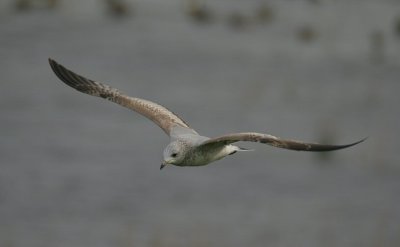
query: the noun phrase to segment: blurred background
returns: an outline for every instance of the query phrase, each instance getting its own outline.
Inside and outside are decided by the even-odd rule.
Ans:
[[[391,0],[368,1],[324,0],[280,1],[240,0],[187,1],[183,0],[85,0],[0,0],[0,247],[91,246],[147,246],[151,247],[172,246],[341,246],[400,246],[400,159],[398,146],[400,119],[400,2]],[[107,101],[82,94],[63,84],[52,72],[47,62],[48,56],[89,78],[105,82],[131,95],[155,101],[175,111],[201,134],[211,136],[240,131],[256,131],[299,140],[338,144],[350,143],[369,135],[367,142],[345,150],[323,154],[288,151],[249,143],[239,144],[257,151],[232,156],[205,167],[190,168],[170,167],[159,171],[163,148],[170,140],[158,127],[142,116]]]

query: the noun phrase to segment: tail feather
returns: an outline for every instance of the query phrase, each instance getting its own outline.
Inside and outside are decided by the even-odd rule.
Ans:
[[[249,149],[240,147],[239,146],[237,151],[254,151],[254,149]]]
[[[230,146],[233,147],[232,151],[228,154],[231,155],[232,155],[236,153],[236,152],[249,151],[255,151],[252,149],[248,149],[232,145]]]

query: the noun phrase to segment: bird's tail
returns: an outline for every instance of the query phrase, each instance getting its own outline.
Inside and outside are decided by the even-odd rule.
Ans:
[[[232,145],[229,145],[233,148],[232,152],[229,153],[229,155],[235,154],[236,152],[249,151],[255,151],[252,149],[248,149]]]
[[[240,151],[238,152],[243,151],[254,151],[254,149],[249,149],[240,147],[239,146],[237,151]]]

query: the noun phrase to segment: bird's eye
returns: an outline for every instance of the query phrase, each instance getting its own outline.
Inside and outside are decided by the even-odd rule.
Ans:
[[[178,154],[177,153],[173,153],[172,152],[171,157],[176,157]]]

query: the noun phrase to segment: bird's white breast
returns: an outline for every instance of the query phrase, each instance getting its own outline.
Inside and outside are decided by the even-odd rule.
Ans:
[[[219,148],[214,149],[210,150],[207,150],[207,152],[203,152],[199,150],[195,151],[192,158],[190,163],[186,165],[191,166],[202,166],[225,157],[226,156],[230,154],[231,154],[239,149],[238,147],[231,145],[226,145]]]

